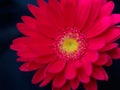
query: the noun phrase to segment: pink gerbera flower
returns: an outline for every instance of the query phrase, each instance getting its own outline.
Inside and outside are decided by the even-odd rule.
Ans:
[[[86,90],[97,90],[97,85],[96,80],[108,80],[108,76],[102,66],[110,66],[112,63],[112,59],[120,59],[120,49],[115,41],[120,38],[120,28],[116,26],[120,21],[120,14],[111,14],[114,8],[114,4],[113,1],[101,0],[59,0],[61,1],[55,0],[48,0],[48,4],[43,0],[38,0],[39,7],[34,6],[29,4],[28,7],[31,12],[35,17],[22,16],[23,23],[18,23],[17,26],[20,32],[26,36],[21,37],[14,40],[11,46],[12,49],[17,51],[17,55],[19,56],[18,61],[25,63],[20,67],[20,70],[25,72],[30,71],[37,70],[31,82],[34,84],[40,83],[40,87],[46,86],[50,82],[52,81],[52,90],[71,90],[69,89],[76,90],[81,82]]]

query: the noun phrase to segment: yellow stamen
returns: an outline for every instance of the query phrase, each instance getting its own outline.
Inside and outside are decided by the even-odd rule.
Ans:
[[[73,53],[78,50],[79,44],[76,39],[68,37],[66,38],[65,38],[61,44],[61,49],[67,53]]]

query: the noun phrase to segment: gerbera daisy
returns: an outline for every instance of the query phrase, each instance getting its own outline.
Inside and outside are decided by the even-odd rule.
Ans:
[[[103,66],[110,66],[112,63],[112,59],[120,59],[120,49],[115,41],[120,38],[120,28],[116,25],[120,23],[120,14],[112,14],[114,7],[114,2],[105,0],[59,0],[61,1],[55,0],[48,0],[48,4],[43,0],[38,0],[38,6],[36,6],[29,4],[28,7],[30,11],[34,17],[22,16],[23,23],[17,23],[17,27],[22,34],[24,34],[24,37],[21,37],[14,40],[11,46],[12,49],[17,51],[17,55],[19,56],[18,61],[25,63],[19,69],[26,72],[36,70],[36,72],[32,79],[32,83],[35,84],[41,83],[38,85],[41,87],[45,86],[52,81],[52,90],[71,90],[69,89],[76,90],[81,82],[86,90],[97,90],[97,85],[96,80],[108,80],[108,76],[106,72],[103,68]]]

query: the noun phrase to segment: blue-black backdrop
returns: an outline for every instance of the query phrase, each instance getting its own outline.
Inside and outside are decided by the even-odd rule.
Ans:
[[[19,68],[20,64],[16,62],[16,59],[17,57],[15,52],[9,49],[9,47],[11,43],[11,41],[15,38],[22,36],[18,31],[16,28],[16,23],[21,21],[20,17],[23,15],[31,15],[29,11],[27,9],[27,4],[29,3],[36,4],[36,0],[0,0],[0,90],[51,90],[50,85],[47,86],[43,88],[38,88],[38,86],[36,85],[32,85],[31,82],[32,77],[34,73],[35,72],[26,73],[20,72],[18,68]],[[114,61],[112,66],[109,68],[104,68],[107,70],[107,74],[108,72],[110,78],[108,82],[100,81],[98,83],[99,90],[120,90],[120,61]],[[116,5],[114,12],[116,13],[120,13],[120,0],[114,0]],[[81,87],[77,90],[84,90],[81,85]]]

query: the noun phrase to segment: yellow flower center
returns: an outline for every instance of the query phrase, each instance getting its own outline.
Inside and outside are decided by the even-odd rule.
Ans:
[[[61,59],[68,61],[76,60],[80,60],[81,57],[85,54],[87,47],[87,41],[85,37],[85,34],[74,28],[65,28],[65,31],[63,32],[59,32],[60,34],[59,33],[57,38],[56,36],[56,39],[54,43],[53,42],[53,47],[56,52],[56,53],[59,57]]]
[[[79,45],[78,41],[74,38],[66,37],[68,38],[65,38],[61,44],[61,49],[67,53],[73,53],[78,50],[79,46]]]

